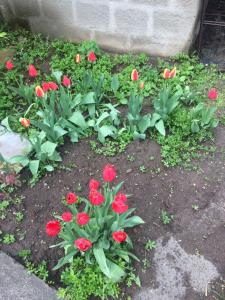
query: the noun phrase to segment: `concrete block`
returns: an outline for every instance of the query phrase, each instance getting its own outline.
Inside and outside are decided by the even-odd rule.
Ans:
[[[153,7],[157,6],[164,7],[169,5],[167,4],[169,4],[171,0],[162,0],[164,1],[160,0],[138,0],[138,4],[146,4],[146,6],[153,6]],[[131,3],[137,4],[137,0],[127,0]]]
[[[40,11],[39,2],[36,0],[10,0],[11,6],[13,7],[14,11],[15,14],[17,18],[22,18],[24,19],[31,16],[36,16],[40,15]]]
[[[52,20],[50,20],[46,18],[30,18],[29,23],[31,28],[33,32],[37,33],[40,32],[47,36],[54,38],[60,38],[66,40],[76,41],[79,42],[85,40],[87,40],[91,38],[91,34],[90,30],[71,25],[57,23]]]
[[[57,23],[58,22],[66,24],[72,24],[73,22],[73,0],[42,0],[42,12],[44,16],[52,20]]]
[[[139,37],[133,38],[131,38],[130,44],[130,48],[133,53],[144,52],[149,54],[150,55],[157,56],[157,55],[161,56],[165,56],[165,45],[158,40],[159,41],[155,41],[151,38],[147,38],[146,36]]]
[[[31,148],[31,146],[28,140],[20,135],[16,133],[6,131],[1,125],[0,127],[0,152],[1,154],[5,159],[9,159],[15,156],[20,155],[26,155],[30,152]]]
[[[115,14],[114,16],[116,24],[116,32],[131,36],[145,35],[146,34],[147,36],[148,19],[148,15],[149,14],[144,11],[136,9],[122,9],[118,8],[115,10]]]
[[[103,32],[95,31],[94,34],[94,38],[97,42],[103,49],[109,49],[115,51],[123,52],[125,51],[129,51],[129,40],[127,36],[123,35],[115,34],[117,33]]]
[[[41,280],[37,277],[33,275],[29,275],[27,271],[21,265],[17,263],[10,257],[4,253],[0,251],[0,300],[13,300],[11,299],[20,300],[57,300],[56,291],[49,287]]]
[[[170,13],[168,18],[168,12],[163,10],[159,10],[161,11],[156,11],[153,13],[154,35],[155,40],[159,40],[166,41],[171,40],[172,43],[174,39],[175,40],[184,40],[188,38],[187,35],[189,35],[190,31],[192,30],[192,26],[189,25],[193,22],[188,18],[184,18],[178,13],[180,12]]]
[[[80,1],[76,2],[75,9],[76,17],[76,21],[78,25],[84,28],[87,28],[91,30],[107,30],[109,26],[109,20],[110,16],[109,13],[110,13],[108,5],[97,4],[94,2],[84,3]]]

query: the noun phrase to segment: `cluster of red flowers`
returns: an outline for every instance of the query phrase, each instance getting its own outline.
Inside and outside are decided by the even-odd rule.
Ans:
[[[105,200],[104,196],[98,191],[100,186],[100,182],[92,178],[89,183],[89,187],[90,191],[89,195],[89,199],[92,205],[97,206],[101,205]],[[127,199],[126,195],[122,193],[117,193],[112,204],[112,209],[115,213],[120,214],[124,213],[128,210]],[[46,231],[47,235],[52,236],[50,237],[56,236],[60,233],[61,229],[61,225],[59,221],[54,220],[48,222],[46,226]],[[103,178],[105,182],[112,182],[116,177],[116,171],[113,165],[108,164],[104,167],[103,174]],[[74,241],[75,246],[81,251],[87,251],[92,245],[92,241],[82,237]],[[90,216],[85,212],[79,212],[75,218],[75,222],[80,226],[84,226],[88,224],[90,220]],[[116,231],[112,233],[112,237],[116,243],[121,243],[127,240],[127,234],[123,231]],[[78,202],[77,196],[73,193],[69,192],[66,197],[66,201],[68,205],[72,205]],[[63,213],[61,217],[64,222],[68,223],[73,221],[73,216],[71,212],[68,211]]]

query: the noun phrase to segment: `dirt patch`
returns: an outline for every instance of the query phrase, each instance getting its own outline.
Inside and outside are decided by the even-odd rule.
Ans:
[[[15,257],[21,249],[32,249],[34,263],[37,263],[44,259],[49,261],[50,268],[55,265],[63,253],[57,249],[49,249],[49,246],[55,243],[57,239],[48,238],[45,233],[45,223],[52,218],[52,213],[62,213],[65,209],[61,202],[61,198],[69,191],[74,191],[81,195],[88,195],[88,183],[90,178],[101,179],[101,172],[104,165],[109,162],[115,165],[118,171],[118,181],[125,180],[123,192],[133,195],[129,198],[130,207],[137,207],[136,213],[144,219],[146,224],[132,230],[132,238],[136,246],[136,254],[143,260],[144,258],[153,261],[154,251],[146,252],[144,248],[145,244],[149,239],[156,240],[161,237],[175,237],[186,252],[194,255],[202,255],[213,264],[222,275],[225,270],[224,233],[225,216],[222,204],[225,194],[225,162],[222,153],[225,145],[224,126],[219,126],[216,131],[216,144],[218,151],[213,155],[195,163],[198,167],[197,171],[187,171],[180,168],[166,168],[161,164],[160,147],[152,140],[136,141],[130,144],[125,152],[115,157],[107,158],[97,155],[91,150],[89,140],[84,140],[74,145],[66,143],[62,150],[63,162],[60,168],[53,173],[45,176],[32,188],[24,185],[19,189],[18,194],[24,196],[23,204],[19,205],[17,210],[23,208],[25,217],[21,224],[16,223],[14,214],[15,206],[11,209],[5,220],[1,222],[1,231],[9,233],[17,232],[16,242],[11,245],[2,245],[2,250]],[[155,275],[156,266],[153,262],[150,268],[143,272],[143,264],[136,264],[143,288],[156,288],[159,284]],[[186,295],[179,300],[208,299],[214,298],[199,296],[186,283]],[[174,216],[173,223],[164,226],[160,218],[162,209]],[[126,294],[132,296],[139,292],[139,288],[127,289]],[[199,207],[196,211],[192,208],[193,203]],[[57,278],[57,273],[52,273],[52,277]],[[26,172],[21,177],[26,179]],[[78,191],[81,185],[83,191]],[[145,166],[144,170],[139,166]]]

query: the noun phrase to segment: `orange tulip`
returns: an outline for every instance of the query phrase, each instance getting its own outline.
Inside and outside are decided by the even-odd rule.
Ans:
[[[170,78],[174,78],[176,75],[176,67],[175,67],[171,70],[170,74]]]
[[[37,98],[38,97],[44,97],[45,94],[43,90],[40,86],[36,86],[35,90]]]
[[[140,89],[144,89],[144,82],[142,82],[144,81],[140,82],[139,87]]]
[[[170,77],[170,70],[169,69],[165,69],[163,75],[164,79],[169,79]]]
[[[25,118],[20,118],[20,122],[23,127],[28,128],[30,125],[30,120]]]
[[[139,76],[138,73],[137,69],[134,69],[131,74],[131,80],[133,81],[137,81]]]
[[[76,63],[80,63],[81,62],[81,58],[80,54],[77,54],[75,57],[75,59]]]
[[[175,67],[170,71],[169,69],[165,69],[163,75],[164,79],[168,79],[173,78],[176,76],[176,67]]]

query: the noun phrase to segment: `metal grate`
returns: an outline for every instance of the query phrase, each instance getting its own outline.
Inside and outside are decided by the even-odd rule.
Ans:
[[[225,46],[224,42],[225,30],[225,0],[203,0],[202,5],[201,19],[199,37],[197,46],[200,56],[205,56],[201,54],[207,53],[206,63],[216,63],[220,64],[221,68],[225,70],[225,63],[224,65],[225,57]],[[211,50],[209,46],[207,49],[207,43],[211,45]],[[209,60],[211,56],[211,61]]]

